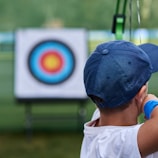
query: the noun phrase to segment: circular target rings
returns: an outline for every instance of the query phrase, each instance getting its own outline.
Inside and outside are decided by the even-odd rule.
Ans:
[[[74,70],[75,66],[75,58],[72,50],[64,43],[60,41],[54,40],[46,40],[36,44],[30,52],[28,58],[28,66],[29,70],[34,78],[35,78],[39,81],[45,84],[58,84],[65,81],[66,80],[71,76]]]

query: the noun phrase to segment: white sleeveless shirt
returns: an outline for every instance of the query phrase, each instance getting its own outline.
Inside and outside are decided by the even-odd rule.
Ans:
[[[84,124],[84,136],[81,149],[80,158],[141,158],[141,156],[138,148],[137,139],[137,134],[141,124],[132,126],[107,126],[95,127],[93,126],[100,115],[98,108],[94,113],[91,121]],[[157,152],[153,154],[146,157],[144,158],[158,158],[158,154]]]

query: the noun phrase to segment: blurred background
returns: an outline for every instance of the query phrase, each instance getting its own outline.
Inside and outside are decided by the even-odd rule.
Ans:
[[[91,116],[95,108],[94,104],[87,98],[73,100],[69,99],[65,101],[64,99],[47,101],[28,101],[17,102],[17,98],[15,94],[15,74],[17,73],[15,68],[16,60],[16,50],[15,48],[17,43],[16,34],[17,30],[38,29],[46,30],[51,28],[53,31],[67,29],[82,29],[86,30],[86,37],[87,56],[95,48],[98,43],[116,39],[115,34],[111,33],[114,13],[115,15],[117,2],[116,0],[66,0],[29,0],[25,1],[21,0],[14,0],[10,1],[4,0],[0,0],[0,157],[11,158],[53,158],[78,158],[79,156],[83,135],[83,123],[91,118]],[[150,42],[158,44],[158,16],[157,12],[158,0],[127,0],[126,9],[125,13],[126,17],[125,27],[123,35],[123,39],[132,41],[137,44],[145,42]],[[158,94],[157,74],[154,74],[149,83],[149,92],[152,93]],[[139,121],[143,121],[142,117],[140,117]],[[123,6],[125,1],[121,0]]]

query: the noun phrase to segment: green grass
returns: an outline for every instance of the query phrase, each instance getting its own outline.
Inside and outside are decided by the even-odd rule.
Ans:
[[[82,138],[82,134],[80,133],[74,133],[70,132],[68,133],[38,133],[34,134],[34,135],[31,141],[27,140],[27,137],[23,134],[19,133],[9,134],[1,134],[0,137],[0,157],[5,158],[64,158],[79,158],[79,155]]]
[[[25,104],[19,104],[15,102],[14,93],[13,94],[14,84],[14,71],[13,54],[11,53],[3,54],[5,53],[0,53],[0,157],[9,158],[46,158],[44,157],[51,158],[79,158],[79,153],[83,135],[82,132],[82,128],[75,119],[64,119],[60,120],[56,119],[49,121],[37,121],[32,123],[32,133],[27,133],[26,126]],[[78,108],[77,103],[55,103],[33,104],[32,109],[33,114],[36,115],[42,114],[54,116],[54,115],[63,116],[76,115]],[[149,83],[149,92],[158,95],[158,87],[157,83],[158,73],[154,74]],[[87,113],[86,120],[89,120],[94,109],[95,108],[89,100],[86,107]],[[142,121],[143,117],[142,115],[139,120]]]

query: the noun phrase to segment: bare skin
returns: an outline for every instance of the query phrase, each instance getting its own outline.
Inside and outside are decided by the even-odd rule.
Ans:
[[[144,123],[140,128],[139,132],[138,133],[138,144],[140,152],[142,156],[145,156],[154,152],[158,151],[158,106],[152,111],[151,118]],[[144,100],[143,104],[141,105],[144,105],[147,101],[152,100],[158,100],[158,98],[155,96],[151,94],[149,94]]]

